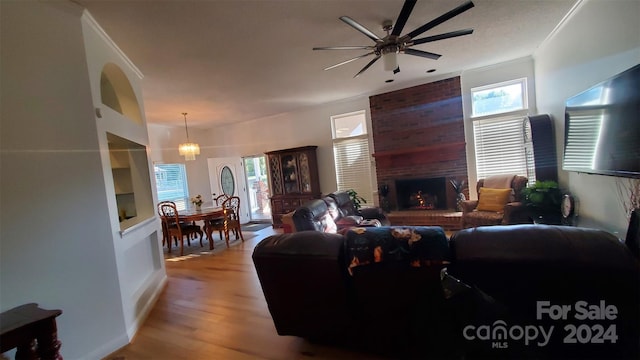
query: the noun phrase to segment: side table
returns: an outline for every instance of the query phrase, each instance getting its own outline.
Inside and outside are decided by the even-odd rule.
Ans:
[[[59,351],[61,343],[57,338],[57,334],[56,317],[63,313],[61,310],[47,310],[39,308],[37,304],[33,303],[28,303],[0,313],[0,353],[3,353],[14,348],[18,348],[14,358],[17,360],[35,359],[50,360],[64,360]]]

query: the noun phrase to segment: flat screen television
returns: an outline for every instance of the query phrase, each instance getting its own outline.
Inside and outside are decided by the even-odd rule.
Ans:
[[[640,64],[639,64],[567,99],[565,106],[565,136],[563,160],[563,170],[634,178],[640,178]]]

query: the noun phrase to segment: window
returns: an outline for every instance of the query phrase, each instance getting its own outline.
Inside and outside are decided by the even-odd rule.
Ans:
[[[176,204],[179,210],[186,208],[186,201],[189,197],[188,188],[188,184],[186,178],[186,172],[184,164],[155,164],[154,169],[158,195],[158,201],[174,201]]]
[[[514,80],[471,89],[472,97],[472,117],[477,117],[486,116],[528,109],[526,85],[526,78]]]
[[[533,161],[533,156],[530,129],[526,120],[528,106],[526,94],[526,78],[471,89],[473,126],[474,136],[477,178],[481,179],[493,175],[512,173],[528,177],[530,183],[535,183],[535,167]]]
[[[331,118],[333,138],[334,157],[336,169],[337,185],[338,190],[344,190],[353,189],[369,203],[373,203],[373,193],[371,184],[372,176],[369,145],[365,111],[361,111],[333,116]]]

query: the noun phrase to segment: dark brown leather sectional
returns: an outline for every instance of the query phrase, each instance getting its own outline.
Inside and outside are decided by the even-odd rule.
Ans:
[[[267,303],[278,333],[357,348],[363,352],[395,358],[508,359],[617,359],[638,358],[640,352],[640,263],[623,243],[610,233],[593,229],[546,225],[514,225],[471,228],[457,232],[449,240],[440,227],[395,227],[355,228],[342,235],[310,231],[270,236],[258,244],[253,252],[253,259]]]

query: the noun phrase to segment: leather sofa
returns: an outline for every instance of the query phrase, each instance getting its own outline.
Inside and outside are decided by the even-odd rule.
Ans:
[[[600,230],[560,226],[524,225],[480,227],[458,231],[449,239],[440,227],[395,227],[353,228],[344,235],[310,231],[275,235],[261,241],[254,250],[253,261],[278,334],[303,337],[310,340],[352,347],[372,354],[402,358],[429,358],[472,359],[476,358],[539,359],[615,359],[637,358],[640,353],[640,263],[615,236]]]
[[[334,233],[357,226],[387,226],[391,224],[380,207],[363,207],[356,210],[348,193],[343,191],[337,191],[326,196],[320,199],[315,199],[307,202],[296,209],[292,217],[296,231],[314,230],[324,232]]]

